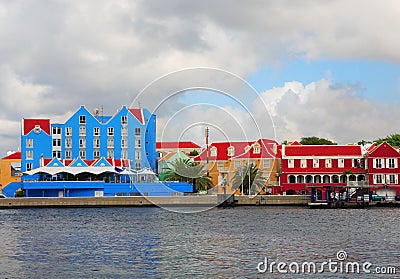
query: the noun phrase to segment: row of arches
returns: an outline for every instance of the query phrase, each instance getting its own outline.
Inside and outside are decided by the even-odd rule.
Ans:
[[[288,178],[288,182],[291,183],[313,184],[326,183],[340,183],[357,182],[364,181],[366,176],[362,174],[358,175],[350,174],[351,175],[345,174],[341,174],[343,175],[289,175]]]

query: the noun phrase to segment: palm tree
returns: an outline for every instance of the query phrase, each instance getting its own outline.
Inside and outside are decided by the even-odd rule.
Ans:
[[[235,173],[233,180],[233,184],[232,186],[233,190],[243,189],[242,194],[248,195],[250,190],[250,194],[255,194],[257,189],[263,189],[267,180],[263,175],[262,171],[257,168],[254,163],[249,164],[251,165],[247,164],[243,167],[238,169]]]
[[[202,191],[206,191],[213,186],[211,179],[207,175],[207,170],[205,165],[192,162],[190,159],[186,159],[178,158],[173,162],[168,164],[168,167],[163,169],[165,171],[164,174],[163,180],[168,181],[173,181],[188,182],[193,184],[195,192]]]

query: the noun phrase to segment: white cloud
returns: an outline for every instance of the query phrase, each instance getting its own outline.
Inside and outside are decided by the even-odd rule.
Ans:
[[[282,88],[275,88],[262,93],[261,96],[270,107],[272,112],[274,121],[277,127],[277,136],[279,140],[297,140],[304,136],[316,136],[328,138],[343,144],[354,142],[363,139],[371,140],[398,132],[398,128],[392,120],[400,118],[400,112],[397,107],[388,105],[377,104],[359,97],[351,86],[332,84],[331,80],[327,79],[321,79],[321,80],[305,85],[298,82],[292,82],[286,83]]]

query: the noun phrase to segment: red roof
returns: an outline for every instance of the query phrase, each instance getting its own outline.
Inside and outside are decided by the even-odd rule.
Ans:
[[[213,143],[209,146],[209,150],[208,157],[210,161],[214,161],[216,160],[221,161],[225,161],[235,156],[245,153],[245,148],[246,146],[250,146],[255,142],[220,142],[216,143]],[[194,161],[206,161],[207,159],[207,152],[205,149],[196,157],[194,157]],[[235,149],[234,156],[228,156],[228,148],[232,145]],[[217,148],[217,156],[211,156],[211,150],[213,147]]]
[[[136,117],[138,121],[142,124],[144,124],[143,117],[142,109],[135,109],[129,108],[131,109],[127,109],[132,113],[132,115]]]
[[[21,153],[22,152],[18,151],[16,152],[15,152],[3,158],[2,159],[2,160],[7,159],[21,159]]]
[[[377,146],[375,145],[372,149],[368,149],[368,156],[371,157],[400,157],[400,153],[389,144],[386,142],[384,142]]]
[[[200,146],[192,142],[186,141],[182,141],[178,142],[156,142],[156,149],[196,149],[201,148]]]
[[[37,126],[38,126],[45,132],[49,135],[50,135],[50,119],[24,119],[23,122],[23,135],[27,135],[30,132]]]
[[[291,146],[285,146],[283,156],[362,156],[361,146],[355,145],[348,145],[344,146],[334,145],[293,145]]]
[[[276,141],[267,139],[259,139],[258,141],[254,143],[248,151],[233,158],[234,159],[248,159],[253,158],[257,159],[264,158],[275,158],[276,156],[278,144]],[[254,146],[255,147],[257,143],[260,147],[260,152],[255,154],[254,150]]]

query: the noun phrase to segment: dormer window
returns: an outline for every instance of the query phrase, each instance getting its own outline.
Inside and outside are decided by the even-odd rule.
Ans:
[[[228,149],[228,156],[234,156],[235,150],[236,149],[232,146],[231,145]]]
[[[216,147],[212,147],[211,150],[211,156],[217,156],[217,148]]]
[[[41,130],[40,126],[38,125],[36,125],[34,129],[34,133],[36,134],[40,134]]]
[[[121,116],[121,121],[122,125],[126,125],[128,122],[128,117],[126,116]]]
[[[260,145],[259,144],[255,144],[253,147],[253,150],[254,154],[260,154]]]
[[[86,116],[84,115],[80,115],[79,117],[79,121],[80,125],[85,125],[86,123]]]

